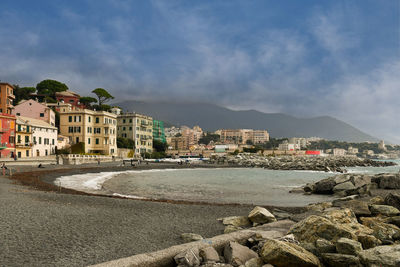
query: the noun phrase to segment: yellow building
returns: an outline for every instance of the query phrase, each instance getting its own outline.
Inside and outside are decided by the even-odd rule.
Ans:
[[[29,125],[27,121],[17,116],[16,123],[16,139],[15,143],[16,147],[16,154],[18,158],[32,157],[32,129],[30,125]]]
[[[116,155],[117,153],[116,131],[117,123],[117,115],[103,111],[97,111],[75,108],[77,109],[60,108],[60,134],[69,138],[69,142],[71,145],[82,142],[85,144],[85,153],[96,153],[107,155]]]
[[[135,146],[135,153],[141,153],[139,154],[148,153],[152,153],[153,149],[153,118],[151,117],[135,113],[126,113],[118,116],[118,129],[117,133],[118,137],[128,138],[134,140]]]
[[[13,85],[6,83],[0,83],[0,113],[12,114],[12,109],[14,108],[13,103],[13,102],[15,98]]]

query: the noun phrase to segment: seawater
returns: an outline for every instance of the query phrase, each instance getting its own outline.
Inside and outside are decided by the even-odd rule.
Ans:
[[[181,200],[201,202],[253,204],[258,205],[289,206],[302,206],[312,203],[332,200],[331,196],[317,195],[306,195],[288,192],[292,189],[337,174],[333,173],[306,171],[284,171],[255,168],[234,168],[200,169],[175,169],[93,173],[60,177],[54,182],[57,185],[93,193],[104,193],[138,199],[144,198]],[[352,173],[368,173],[399,172],[399,166],[391,166],[389,167],[366,167],[346,168]]]

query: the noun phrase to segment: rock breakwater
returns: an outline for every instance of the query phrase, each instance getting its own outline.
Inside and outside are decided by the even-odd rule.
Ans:
[[[346,172],[345,167],[384,167],[397,165],[393,162],[383,161],[376,161],[369,159],[365,159],[347,156],[318,157],[300,156],[289,156],[269,157],[253,154],[240,154],[238,155],[222,155],[224,156],[215,155],[210,158],[210,163],[222,165],[227,165],[249,167],[257,167],[275,170],[307,170],[331,172],[338,172],[342,173]]]

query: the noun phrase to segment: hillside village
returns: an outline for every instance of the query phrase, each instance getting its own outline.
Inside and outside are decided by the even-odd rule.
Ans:
[[[178,157],[186,156],[208,157],[214,154],[248,152],[256,152],[266,155],[322,155],[329,154],[337,156],[347,155],[383,158],[398,158],[398,147],[392,147],[388,150],[383,141],[376,145],[378,150],[367,149],[360,151],[358,147],[349,146],[345,147],[341,146],[321,149],[315,144],[325,141],[318,137],[304,138],[291,138],[275,139],[270,137],[267,129],[221,129],[214,132],[206,132],[199,126],[164,127],[164,122],[155,118],[143,114],[124,112],[120,107],[107,105],[114,97],[104,89],[100,88],[93,90],[94,97],[82,96],[70,90],[65,84],[52,80],[44,80],[35,87],[20,87],[7,83],[1,82],[1,100],[0,104],[1,142],[0,158],[27,158],[48,156],[56,154],[67,154],[106,155],[116,157],[159,158],[167,156]]]

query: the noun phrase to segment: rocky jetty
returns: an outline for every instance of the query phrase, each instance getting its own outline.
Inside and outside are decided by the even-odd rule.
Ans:
[[[355,195],[360,196],[370,195],[371,190],[378,189],[400,189],[400,173],[385,173],[381,174],[374,175],[354,174],[342,174],[323,179],[313,184],[308,184],[303,187],[304,192],[308,193],[317,194],[334,194],[342,197]],[[400,203],[400,199],[392,199],[393,203]]]
[[[359,205],[347,203],[357,200],[352,197],[345,198],[336,203],[346,204],[346,207],[338,206],[331,202],[312,204],[307,207],[302,219],[296,222],[291,220],[277,221],[273,213],[262,207],[256,207],[246,216],[234,216],[219,220],[227,227],[231,226],[236,227],[238,231],[245,228],[253,230],[254,234],[245,240],[232,241],[226,242],[222,248],[211,246],[185,250],[175,256],[176,266],[181,267],[224,267],[232,267],[311,266],[400,266],[400,212],[395,205],[399,204],[400,195],[392,194],[385,199],[379,198],[371,198],[362,201],[358,199]],[[359,211],[360,207],[365,210],[361,214]],[[283,231],[284,226],[290,226]]]
[[[226,155],[220,156],[216,155],[211,157],[209,162],[213,164],[227,165],[249,167],[257,167],[276,170],[309,170],[344,173],[346,167],[355,167],[359,166],[364,167],[370,167],[368,166],[378,167],[391,166],[396,165],[396,163],[383,161],[376,161],[369,159],[363,159],[355,157],[344,156],[340,157],[336,156],[326,157],[293,156],[268,157],[255,154],[240,154],[238,155]]]

